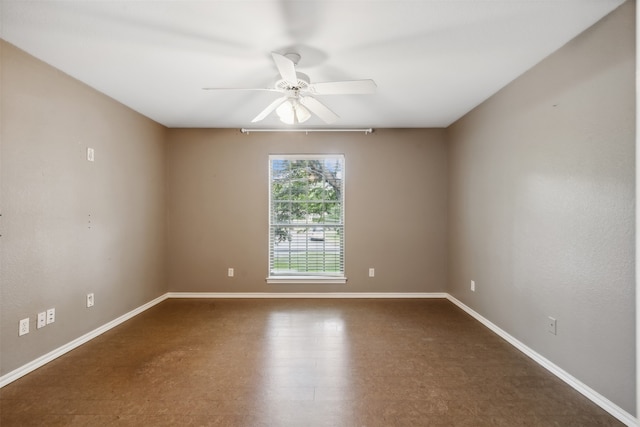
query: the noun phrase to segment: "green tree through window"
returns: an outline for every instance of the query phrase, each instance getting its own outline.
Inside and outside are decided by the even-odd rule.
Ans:
[[[270,276],[344,276],[344,156],[270,156]]]

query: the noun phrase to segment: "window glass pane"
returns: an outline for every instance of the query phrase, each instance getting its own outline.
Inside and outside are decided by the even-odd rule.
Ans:
[[[271,182],[270,187],[270,276],[309,275],[344,276],[344,271],[343,177],[344,163],[344,156],[317,156],[283,157],[271,156],[270,161]]]

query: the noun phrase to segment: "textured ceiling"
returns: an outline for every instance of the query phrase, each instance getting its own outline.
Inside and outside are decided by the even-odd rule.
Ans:
[[[332,127],[446,127],[621,4],[624,0],[408,0],[310,0],[282,1],[272,0],[148,1],[44,0],[40,1],[2,0],[0,4],[0,35],[5,40],[156,121],[170,127],[252,127],[251,120],[279,95],[273,92],[245,91],[203,91],[202,87],[272,87],[277,71],[269,52],[297,52],[302,56],[297,69],[309,75],[312,82],[361,79],[375,79],[377,92],[371,95],[326,95],[318,98],[341,117]],[[271,128],[287,127],[273,113],[258,125]],[[327,126],[314,116],[303,127],[323,127]]]

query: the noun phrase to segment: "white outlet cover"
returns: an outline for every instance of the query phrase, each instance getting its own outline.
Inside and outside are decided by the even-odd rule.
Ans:
[[[29,333],[29,318],[25,318],[25,319],[20,320],[19,325],[19,336],[21,336],[25,335]]]
[[[369,268],[369,274],[368,272],[369,277],[375,277],[375,269],[373,268]]]
[[[550,316],[548,318],[548,332],[554,335],[558,334],[557,333],[557,319],[554,318]]]
[[[93,293],[89,293],[88,295],[87,293],[86,306],[89,307],[93,307],[95,302],[94,295]]]
[[[37,316],[37,328],[39,329],[47,325],[46,321],[47,315],[46,317],[46,312],[39,312]]]
[[[91,162],[94,162],[95,158],[95,153],[94,149],[89,147],[88,149],[87,147],[87,160]]]
[[[228,268],[228,277],[234,277],[234,268]]]
[[[47,315],[46,324],[50,324],[55,322],[55,308],[51,308],[53,309],[48,309],[46,313],[47,313]]]

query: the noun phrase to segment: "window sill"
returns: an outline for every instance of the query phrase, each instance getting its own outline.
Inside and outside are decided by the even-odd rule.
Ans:
[[[334,276],[336,277],[328,276],[271,276],[266,278],[267,284],[346,284],[347,278],[343,276]]]

